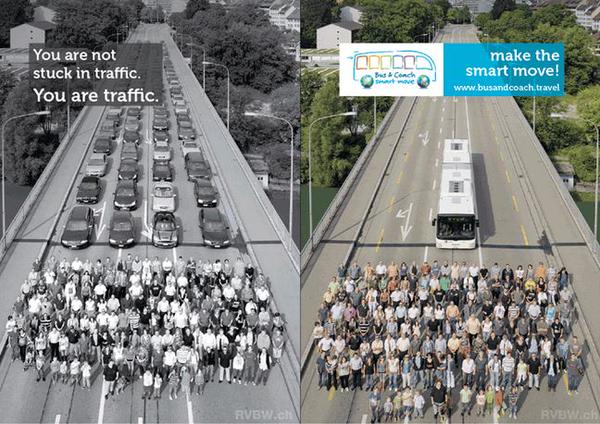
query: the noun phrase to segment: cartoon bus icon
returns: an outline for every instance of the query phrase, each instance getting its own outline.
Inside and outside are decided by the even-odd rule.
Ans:
[[[432,82],[436,80],[436,65],[432,58],[427,54],[420,51],[412,50],[398,50],[396,51],[364,52],[358,52],[348,58],[353,60],[353,79],[358,82],[364,75],[368,75],[374,71],[383,71],[414,72],[422,75],[426,75]]]

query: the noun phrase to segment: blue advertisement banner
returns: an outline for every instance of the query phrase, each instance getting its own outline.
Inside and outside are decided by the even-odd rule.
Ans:
[[[564,45],[560,43],[473,43],[469,44],[444,44],[444,96],[562,96],[564,92]]]

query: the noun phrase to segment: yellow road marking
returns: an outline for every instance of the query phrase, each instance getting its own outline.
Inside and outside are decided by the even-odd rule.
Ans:
[[[392,208],[394,204],[395,200],[395,196],[392,196],[392,197],[389,204],[389,210],[390,214],[392,212]]]
[[[513,194],[512,198],[513,204],[515,211],[519,211],[516,198]]]
[[[505,173],[507,180],[510,185],[511,181],[508,171],[505,171]]]
[[[403,175],[403,170],[401,170],[397,178],[396,183],[396,184],[400,184],[401,179]]]
[[[336,389],[333,387],[331,387],[331,388],[328,395],[328,400],[331,401],[335,397]]]
[[[522,235],[524,240],[525,245],[528,246],[529,244],[527,235],[525,229],[523,225],[520,226]]]
[[[501,160],[504,161],[505,161],[504,155],[503,155],[502,151],[498,152],[500,153]]]
[[[378,240],[376,248],[376,252],[379,252],[380,246],[381,242],[382,243],[384,235],[384,229],[381,229],[379,240]]]
[[[404,161],[407,161],[409,156],[409,154],[410,153],[406,152],[404,154]]]
[[[563,381],[565,385],[565,387],[567,390],[568,392],[568,374],[566,373],[564,374],[563,375]],[[573,394],[569,395],[572,396],[572,395]]]

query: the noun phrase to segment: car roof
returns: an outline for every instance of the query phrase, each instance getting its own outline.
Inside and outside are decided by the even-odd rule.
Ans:
[[[174,187],[172,183],[164,181],[159,181],[161,182],[157,182],[154,184],[154,188],[168,188],[173,189]]]
[[[202,212],[206,221],[222,221],[221,215],[218,209],[212,208],[204,208],[206,209],[202,209]]]
[[[195,186],[204,187],[209,187],[214,188],[214,186],[210,180],[206,179],[198,179],[194,181]]]
[[[131,158],[125,158],[121,160],[121,164],[133,164],[137,165],[138,162],[135,159]]]
[[[132,220],[132,216],[131,212],[127,211],[118,210],[113,212],[112,220],[115,221],[130,221]]]
[[[175,217],[173,213],[171,212],[162,211],[160,212],[156,212],[154,216],[154,222],[155,222],[160,219],[161,220],[171,220],[175,221]]]
[[[200,152],[188,152],[186,155],[185,159],[191,161],[204,161],[204,158],[202,153]]]
[[[104,160],[106,156],[104,153],[92,153],[90,157],[90,160],[97,159],[102,159]]]
[[[74,219],[83,219],[87,216],[86,215],[91,208],[87,206],[79,205],[73,207],[69,216],[69,220]]]
[[[135,181],[131,180],[118,180],[117,183],[117,189],[122,187],[125,188],[136,188],[137,184]]]
[[[82,183],[85,182],[93,182],[98,183],[100,182],[100,178],[96,176],[84,176],[81,181]]]

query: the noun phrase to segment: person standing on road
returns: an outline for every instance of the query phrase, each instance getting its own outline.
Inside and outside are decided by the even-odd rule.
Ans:
[[[267,351],[264,347],[258,355],[258,371],[256,377],[255,384],[259,385],[261,382],[266,385],[272,363],[271,357]]]
[[[119,377],[119,373],[115,364],[111,358],[105,368],[103,372],[106,389],[105,398],[108,399],[109,395],[114,395],[114,391],[115,383],[118,377]]]
[[[143,384],[143,392],[142,399],[146,400],[146,399],[150,400],[152,396],[153,389],[154,383],[154,378],[152,373],[148,367],[143,374],[142,380]]]
[[[369,405],[371,412],[371,423],[374,423],[379,421],[379,412],[381,397],[377,388],[375,388],[372,393],[369,394]]]
[[[472,392],[468,384],[465,383],[459,394],[461,407],[461,415],[463,418],[466,412],[467,415],[471,415],[471,408]]]
[[[537,390],[540,391],[540,376],[541,364],[540,360],[535,352],[533,352],[527,362],[528,366],[528,373],[529,377],[528,388],[532,390],[534,383]]]
[[[86,360],[82,363],[81,368],[81,385],[83,389],[91,390],[91,366],[87,360]]]
[[[584,375],[584,370],[581,358],[575,355],[575,353],[571,353],[567,361],[566,366],[568,382],[568,394],[570,395],[574,392],[578,395],[578,386],[580,378]]]
[[[519,389],[515,386],[513,386],[510,390],[509,394],[508,395],[509,417],[510,417],[516,420],[517,418],[518,401],[520,393]]]
[[[170,400],[177,399],[177,394],[179,386],[179,377],[178,370],[174,367],[173,370],[172,368],[168,377],[169,393],[169,398]]]

